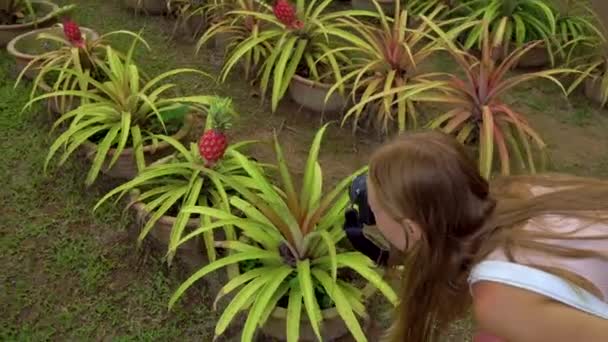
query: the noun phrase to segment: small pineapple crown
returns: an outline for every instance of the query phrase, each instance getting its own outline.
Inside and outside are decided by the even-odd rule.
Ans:
[[[211,128],[223,131],[231,127],[231,116],[233,115],[234,111],[231,98],[215,98],[210,104],[208,114],[211,120]]]
[[[64,35],[71,44],[75,46],[80,47],[84,46],[84,42],[82,34],[79,25],[68,17],[65,17],[62,22],[62,26]]]

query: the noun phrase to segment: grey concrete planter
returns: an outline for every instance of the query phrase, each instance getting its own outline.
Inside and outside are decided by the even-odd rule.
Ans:
[[[25,23],[26,24],[6,25],[0,25],[0,47],[4,47],[12,40],[19,35],[38,28],[48,27],[52,25],[56,22],[56,18],[54,14],[59,8],[57,5],[49,1],[41,0],[32,0],[33,5],[41,15],[35,22]]]
[[[62,37],[63,35],[63,30],[59,27],[51,27],[34,30],[24,33],[16,37],[10,41],[7,47],[7,51],[15,58],[17,70],[20,72],[33,60],[43,54],[41,53],[36,54],[36,48],[43,44],[43,40],[38,40],[37,37],[39,34],[44,33]],[[79,27],[84,35],[90,40],[99,38],[99,34],[91,29],[84,27]],[[34,79],[38,73],[35,66],[31,66],[24,76],[29,79]]]
[[[603,94],[601,84],[602,86],[602,78],[600,77],[595,78],[589,77],[585,80],[584,87],[584,92],[587,97],[598,104],[602,105],[602,100]]]
[[[324,112],[326,113],[337,112],[343,109],[347,102],[345,97],[336,92],[333,93],[326,102],[325,100],[329,90],[333,86],[329,84],[319,83],[297,75],[294,75],[289,86],[289,94],[294,101],[305,108],[318,112]]]

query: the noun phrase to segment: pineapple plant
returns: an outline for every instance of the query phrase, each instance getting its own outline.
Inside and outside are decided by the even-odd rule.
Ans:
[[[228,146],[228,139],[225,131],[231,127],[230,116],[233,111],[232,106],[232,102],[230,98],[216,100],[210,104],[208,114],[210,118],[211,127],[204,132],[200,139],[198,144],[200,155],[205,161],[205,167],[213,167],[224,155]]]

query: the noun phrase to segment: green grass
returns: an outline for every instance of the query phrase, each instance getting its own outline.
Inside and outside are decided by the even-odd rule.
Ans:
[[[83,185],[88,165],[75,157],[60,169],[50,168],[48,175],[42,174],[42,165],[52,138],[49,134],[51,118],[41,105],[21,114],[21,109],[27,101],[30,89],[27,82],[13,89],[12,63],[4,51],[0,57],[0,177],[3,181],[0,190],[0,304],[3,308],[0,318],[0,341],[84,340],[131,341],[167,341],[188,340],[211,341],[217,313],[210,311],[210,302],[216,293],[210,284],[190,290],[174,311],[168,313],[166,307],[170,295],[184,278],[178,268],[166,269],[161,260],[144,250],[138,250],[127,228],[132,227],[130,216],[122,216],[122,207],[105,206],[95,213],[90,212],[97,199],[116,183],[104,177],[92,188]],[[608,176],[608,161],[605,148],[608,144],[606,112],[598,110],[583,99],[578,97],[570,103],[557,97],[555,89],[536,83],[511,94],[509,101],[530,115],[530,120],[547,139],[558,170],[587,175]],[[222,85],[211,82],[201,83],[193,78],[179,79],[183,91],[232,96],[242,118],[234,124],[232,140],[258,139],[267,140],[277,128],[295,170],[304,163],[309,142],[319,124],[318,116],[298,109],[286,101],[273,116],[267,105],[252,97],[250,86],[236,75]],[[173,24],[161,18],[135,16],[120,6],[120,1],[78,0],[79,8],[72,17],[79,22],[102,33],[120,29],[141,31],[154,50],[150,53],[139,49],[137,55],[142,67],[152,75],[178,67],[193,67],[216,74],[219,67],[217,51],[207,50],[195,57],[192,44],[168,40]],[[339,130],[335,125],[327,136],[321,158],[327,182],[336,181],[365,163],[375,144],[359,146],[358,152],[353,152],[349,129]],[[464,341],[470,333],[470,321],[455,328],[451,341]],[[436,62],[442,69],[450,70],[443,59]],[[122,40],[115,43],[124,48],[129,41]],[[260,157],[268,157],[270,153],[259,151]]]
[[[27,101],[30,88],[22,87],[13,90],[12,78],[8,71],[13,68],[4,52],[0,56],[0,148],[3,152],[0,167],[0,178],[4,180],[0,195],[0,262],[2,266],[0,297],[4,312],[0,320],[0,341],[86,340],[110,338],[115,341],[165,341],[182,339],[211,340],[214,314],[205,305],[181,306],[171,313],[166,310],[167,299],[183,277],[173,270],[167,274],[157,258],[142,258],[126,229],[131,224],[128,217],[122,217],[120,208],[105,207],[95,215],[90,211],[97,198],[106,190],[101,187],[85,188],[83,183],[86,165],[75,159],[60,170],[52,170],[47,176],[42,173],[42,166],[50,138],[48,134],[49,120],[45,110],[39,106],[21,115],[21,108]],[[204,294],[198,293],[198,298],[206,298]]]

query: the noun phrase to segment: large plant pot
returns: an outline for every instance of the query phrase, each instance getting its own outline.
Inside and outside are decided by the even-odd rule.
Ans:
[[[207,26],[206,19],[204,15],[193,15],[186,19],[185,24],[187,30],[190,36],[195,38],[199,36],[203,33]]]
[[[165,13],[168,11],[167,4],[167,0],[125,0],[126,7],[133,9],[137,12],[142,12],[149,15],[160,15]]]
[[[346,104],[346,98],[335,91],[326,102],[325,100],[329,90],[332,85],[315,82],[295,74],[289,85],[289,94],[294,101],[304,107],[319,112],[336,112],[342,110]]]
[[[321,333],[322,341],[330,342],[350,334],[349,330],[335,308],[321,310],[323,321],[321,325]],[[278,307],[273,310],[265,324],[261,328],[264,335],[283,341],[287,339],[285,326],[286,328],[287,310],[284,308]],[[316,342],[317,338],[311,326],[305,311],[301,313],[300,332],[298,341],[303,342]],[[376,290],[373,286],[368,284],[363,290],[363,296],[366,301],[369,298],[374,294]],[[364,321],[362,326],[364,329],[369,323],[369,321]]]
[[[377,10],[374,4],[371,0],[351,0],[351,4],[354,10],[364,10],[376,12]],[[377,0],[385,15],[393,16],[395,13],[395,0]]]
[[[195,237],[178,247],[176,257],[188,267],[188,271],[192,271],[199,268],[208,261],[204,244],[201,238]],[[169,245],[172,228],[177,218],[173,216],[163,216],[158,219],[146,237],[151,242],[151,246],[156,249],[161,253],[166,253]],[[145,205],[140,202],[134,202],[131,207],[135,212],[140,227],[143,227],[150,217],[150,213],[145,210]],[[190,232],[200,227],[200,219],[189,219],[186,225],[186,231]],[[133,191],[130,196],[132,202],[139,195],[139,191]],[[140,231],[136,232],[139,236]]]
[[[10,41],[7,47],[8,52],[15,58],[18,71],[20,72],[33,60],[46,52],[52,51],[54,49],[50,48],[45,51],[43,44],[44,41],[37,39],[38,35],[42,33],[50,34],[54,36],[63,37],[64,34],[62,28],[58,27],[51,27],[49,28],[44,28],[31,31],[21,34]],[[87,40],[93,40],[99,38],[98,33],[86,27],[80,27],[81,31],[85,35]],[[33,66],[26,72],[25,77],[29,79],[34,79],[38,73],[35,66]]]
[[[53,13],[59,9],[57,5],[49,1],[43,0],[32,0],[32,4],[40,16],[35,22],[25,23],[26,24],[6,25],[0,25],[0,47],[4,47],[12,40],[16,37],[22,34],[37,28],[41,28],[51,26],[56,22],[56,18]]]
[[[125,148],[118,158],[115,164],[110,168],[107,167],[116,152],[113,148],[108,151],[106,159],[101,169],[103,173],[113,178],[126,179],[132,179],[138,174],[138,170],[133,148]],[[145,145],[143,149],[146,165],[148,165],[174,152],[173,146],[163,141],[155,145]],[[186,138],[190,132],[193,126],[193,118],[189,115],[183,127],[177,133],[171,136],[176,140],[180,141]],[[82,146],[86,158],[91,162],[94,160],[97,148],[97,145],[87,140]]]
[[[539,44],[528,51],[523,55],[515,66],[515,67],[520,68],[538,68],[546,66],[550,64],[550,56],[545,45],[543,44]],[[499,49],[496,54],[497,60],[501,61],[505,59],[510,53],[516,49],[516,46],[512,44],[506,56],[503,49]]]
[[[586,96],[593,101],[601,105],[602,101],[603,94],[601,85],[602,83],[602,77],[593,78],[589,77],[585,80],[584,87],[584,92]]]
[[[173,216],[162,216],[155,224],[147,236],[153,240],[154,245],[162,251],[166,251],[170,241],[171,233],[172,228],[177,218]],[[193,258],[195,262],[201,263],[204,260],[202,250],[201,240],[197,237],[190,240],[179,247],[179,251],[183,251],[183,254]],[[140,202],[136,202],[131,206],[137,214],[138,221],[144,224],[150,219],[150,213],[145,210],[145,205]],[[200,227],[200,219],[189,219],[185,230],[193,230]],[[132,195],[133,200],[136,197],[137,193]]]

